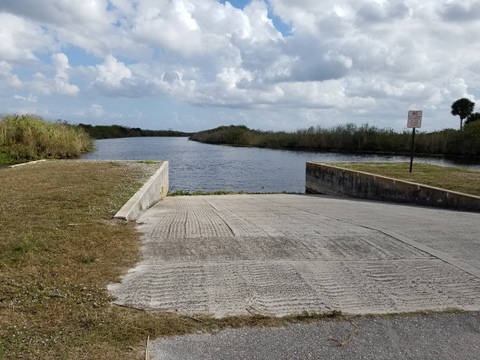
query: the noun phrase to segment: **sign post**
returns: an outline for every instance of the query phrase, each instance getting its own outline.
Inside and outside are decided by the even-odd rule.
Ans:
[[[410,174],[412,171],[413,165],[414,149],[414,145],[416,128],[421,128],[422,118],[422,111],[420,110],[409,110],[408,115],[407,128],[412,128],[412,138],[411,149],[410,170]]]

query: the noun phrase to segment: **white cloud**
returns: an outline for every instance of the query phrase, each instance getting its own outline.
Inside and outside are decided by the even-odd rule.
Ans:
[[[8,63],[4,61],[0,61],[0,88],[4,87],[7,88],[11,87],[14,88],[18,88],[22,86],[22,83],[20,79],[19,79],[17,75],[12,73],[12,66]]]
[[[52,77],[41,72],[37,72],[32,76],[32,80],[25,82],[24,87],[32,91],[32,92],[44,95],[51,95],[53,94],[75,96],[81,91],[77,86],[69,83],[69,72],[71,69],[66,55],[62,53],[56,53],[51,55],[51,67]]]
[[[132,78],[132,72],[124,63],[119,61],[111,55],[109,55],[102,64],[96,66],[96,74],[95,85],[105,89],[118,89],[122,87],[122,82]]]
[[[56,54],[52,55],[52,63],[56,70],[55,76],[53,80],[55,92],[59,94],[70,95],[77,95],[79,92],[79,88],[75,85],[69,84],[69,77],[68,72],[70,68],[67,56],[61,52]]]
[[[95,117],[100,117],[105,115],[106,113],[102,106],[98,104],[92,104],[89,109],[90,114]]]
[[[10,61],[19,62],[37,60],[36,51],[45,51],[51,49],[53,44],[47,34],[38,24],[32,23],[27,20],[9,13],[1,12],[1,4],[0,7],[0,61]]]
[[[424,0],[268,0],[245,1],[243,10],[215,0],[91,0],[78,2],[61,0],[3,0],[0,5],[0,86],[3,96],[11,101],[43,98],[39,110],[49,112],[48,106],[58,95],[70,95],[72,112],[85,105],[84,116],[108,116],[110,107],[102,101],[116,102],[119,108],[115,112],[119,118],[146,121],[144,116],[129,116],[131,109],[122,108],[125,98],[150,106],[152,113],[161,111],[158,102],[166,101],[178,108],[170,113],[182,113],[182,119],[199,119],[195,114],[184,114],[180,108],[186,107],[192,112],[200,110],[221,116],[224,110],[227,118],[247,122],[248,114],[258,119],[279,119],[277,124],[272,120],[265,120],[265,127],[284,127],[290,114],[296,127],[316,121],[375,121],[386,124],[384,118],[395,118],[412,104],[428,109],[437,120],[434,127],[442,127],[450,121],[448,107],[459,97],[480,98],[480,67],[475,42],[480,29],[480,0]],[[275,28],[272,14],[291,26],[292,32],[285,36]],[[284,111],[281,116],[274,117],[275,111]],[[92,95],[100,99],[92,105]]]
[[[29,102],[36,103],[38,101],[38,97],[32,94],[29,94],[28,97],[26,97],[19,95],[14,95],[14,99],[21,100]]]

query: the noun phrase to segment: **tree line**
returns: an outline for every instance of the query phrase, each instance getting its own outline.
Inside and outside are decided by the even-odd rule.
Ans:
[[[195,133],[190,136],[190,140],[213,144],[226,144],[236,146],[245,146],[281,149],[323,151],[366,152],[401,154],[409,154],[411,147],[411,135],[410,131],[397,132],[392,129],[383,129],[366,124],[360,126],[350,123],[329,128],[320,126],[289,132],[282,131],[278,132],[254,130],[243,126],[222,126],[212,129]],[[420,154],[464,156],[480,156],[480,113],[474,111],[475,103],[468,99],[463,98],[454,102],[451,107],[451,114],[460,117],[460,131],[451,129],[429,132],[418,132],[415,144],[416,152]],[[465,119],[465,127],[463,123]]]
[[[277,149],[347,152],[408,154],[411,148],[411,135],[410,131],[397,132],[391,129],[384,129],[366,124],[359,126],[350,123],[329,128],[319,126],[291,132],[278,132],[254,130],[250,129],[245,126],[223,126],[193,134],[190,139],[196,141],[213,144],[226,144],[236,146],[246,146]],[[422,154],[464,156],[480,156],[480,120],[469,123],[462,131],[452,129],[430,132],[418,132],[415,141],[416,152]]]
[[[94,139],[126,138],[124,137],[156,137],[154,136],[163,137],[187,137],[193,134],[192,133],[170,130],[147,130],[136,127],[134,128],[124,126],[116,125],[93,125],[81,123],[77,125],[81,128]]]

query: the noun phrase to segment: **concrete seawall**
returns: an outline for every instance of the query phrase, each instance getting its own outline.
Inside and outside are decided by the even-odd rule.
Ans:
[[[306,169],[306,192],[319,194],[342,195],[357,198],[412,204],[460,210],[473,211],[480,212],[480,197],[470,195],[405,181],[398,180],[386,177],[313,162],[307,162]]]
[[[141,189],[137,191],[117,213],[114,217],[116,219],[127,220],[136,220],[143,210],[147,209],[159,201],[167,196],[169,188],[169,166],[168,161],[164,161],[158,170],[149,179],[142,187]]]

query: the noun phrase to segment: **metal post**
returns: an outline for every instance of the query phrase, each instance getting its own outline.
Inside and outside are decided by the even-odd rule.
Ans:
[[[410,168],[410,173],[412,173],[413,162],[414,152],[414,148],[415,136],[416,128],[413,128],[412,135],[411,153]]]

